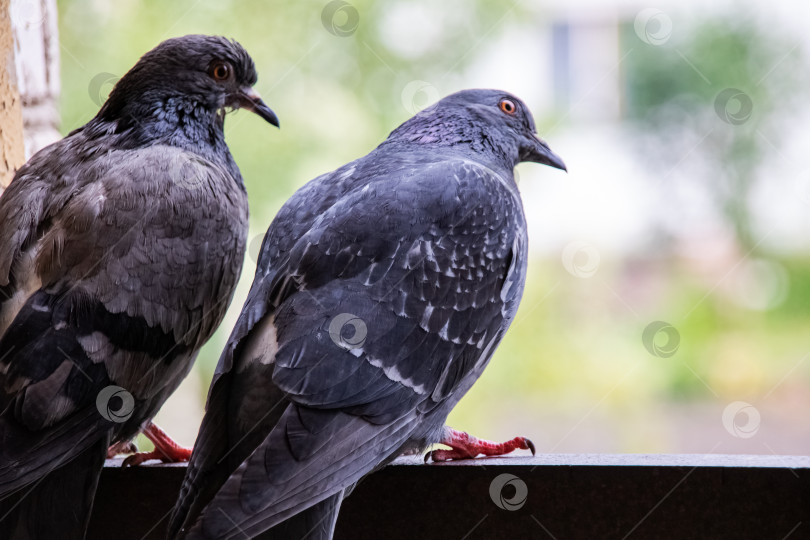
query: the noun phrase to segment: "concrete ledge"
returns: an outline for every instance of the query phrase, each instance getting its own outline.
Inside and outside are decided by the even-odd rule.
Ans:
[[[670,538],[677,539],[760,539],[810,538],[810,457],[727,455],[649,455],[553,454],[533,458],[513,457],[424,465],[420,458],[404,458],[364,480],[344,504],[335,537],[342,540],[383,539],[441,540],[523,538],[580,539]],[[121,470],[119,460],[109,460],[102,476],[90,529],[89,539],[160,539],[185,471],[185,465],[150,465]]]

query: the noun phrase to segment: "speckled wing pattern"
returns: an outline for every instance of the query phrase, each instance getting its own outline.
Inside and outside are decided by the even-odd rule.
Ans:
[[[526,261],[526,234],[522,205],[513,185],[499,173],[475,162],[441,155],[398,161],[370,155],[306,185],[286,204],[268,230],[252,290],[218,366],[203,424],[170,529],[193,528],[190,537],[225,538],[254,535],[351,486],[380,463],[396,456],[404,447],[432,443],[448,411],[479,376],[512,319],[522,293]]]

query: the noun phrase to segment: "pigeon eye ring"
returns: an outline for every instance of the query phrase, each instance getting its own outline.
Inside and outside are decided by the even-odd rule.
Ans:
[[[219,81],[223,81],[229,79],[232,73],[231,66],[227,63],[223,61],[217,61],[212,63],[209,69],[209,75],[215,80]]]
[[[499,108],[505,113],[511,116],[515,115],[516,111],[517,111],[517,107],[514,102],[508,99],[502,99],[499,103]]]

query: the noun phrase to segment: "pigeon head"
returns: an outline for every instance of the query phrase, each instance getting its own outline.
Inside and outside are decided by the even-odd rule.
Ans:
[[[135,66],[119,80],[97,116],[104,120],[133,120],[141,122],[151,119],[170,124],[221,123],[225,108],[243,108],[251,111],[275,126],[279,125],[278,118],[252,87],[257,82],[257,75],[253,61],[245,49],[236,42],[222,37],[201,35],[188,35],[167,40],[142,56]]]
[[[520,162],[536,162],[567,171],[565,164],[536,133],[535,123],[530,111],[520,99],[504,91],[483,89],[461,91],[446,97],[404,123],[391,134],[389,139],[474,150],[475,154],[488,157],[511,169]]]

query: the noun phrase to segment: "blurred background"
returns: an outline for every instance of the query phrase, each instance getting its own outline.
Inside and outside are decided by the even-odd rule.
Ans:
[[[528,163],[517,167],[530,229],[531,256],[526,291],[517,319],[482,378],[451,415],[449,424],[488,439],[530,436],[540,452],[647,452],[805,454],[810,444],[810,168],[807,164],[809,109],[802,90],[808,82],[808,7],[786,0],[751,2],[544,0],[403,1],[145,1],[58,0],[61,71],[61,132],[66,133],[92,118],[118,77],[161,40],[189,33],[221,34],[239,40],[257,61],[259,91],[282,120],[279,132],[248,112],[234,112],[226,121],[226,138],[246,181],[251,207],[251,234],[241,283],[223,327],[204,349],[193,372],[155,420],[183,443],[193,444],[213,369],[251,282],[262,234],[281,204],[306,181],[369,152],[400,123],[439,98],[465,87],[492,87],[512,91],[533,110],[540,134],[567,163],[569,174]]]

